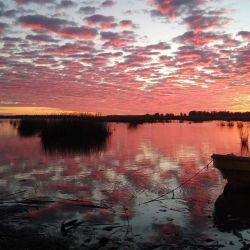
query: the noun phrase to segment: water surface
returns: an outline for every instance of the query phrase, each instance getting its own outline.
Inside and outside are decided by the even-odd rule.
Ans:
[[[38,200],[45,203],[25,205],[25,209],[6,218],[1,222],[10,224],[17,228],[29,227],[47,235],[59,235],[70,241],[72,245],[83,249],[102,244],[139,249],[163,249],[170,246],[177,249],[184,248],[231,249],[240,248],[249,244],[250,232],[248,225],[241,227],[233,226],[224,220],[218,224],[215,219],[215,202],[223,192],[226,182],[219,171],[211,165],[207,166],[213,153],[222,153],[247,154],[247,150],[242,151],[240,140],[239,131],[236,125],[232,127],[220,126],[218,122],[195,123],[181,123],[177,122],[167,123],[144,124],[135,127],[122,123],[108,125],[112,133],[106,140],[106,144],[96,150],[75,151],[69,144],[69,151],[51,150],[47,151],[39,134],[28,136],[21,136],[17,129],[18,125],[13,122],[4,121],[0,122],[0,180],[1,200],[8,201],[8,208],[17,201]]]

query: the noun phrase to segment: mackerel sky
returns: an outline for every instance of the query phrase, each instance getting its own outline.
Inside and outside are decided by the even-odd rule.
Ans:
[[[250,0],[244,0],[95,0],[91,1],[77,0],[0,0],[0,114],[57,112],[62,111],[97,112],[103,114],[139,114],[150,113],[187,112],[193,110],[209,110],[250,111]]]

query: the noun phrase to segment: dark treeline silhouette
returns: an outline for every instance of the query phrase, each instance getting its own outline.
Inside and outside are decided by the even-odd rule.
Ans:
[[[245,113],[237,112],[229,112],[223,111],[215,112],[217,111],[212,112],[200,111],[190,111],[188,114],[182,113],[178,115],[175,115],[171,113],[161,114],[160,113],[141,115],[129,115],[127,116],[123,115],[119,115],[103,116],[104,121],[117,122],[121,122],[136,123],[138,124],[146,122],[162,122],[174,120],[187,121],[199,122],[206,121],[211,121],[215,120],[224,121],[250,121],[250,112],[243,112]]]
[[[131,124],[131,126],[140,124],[148,122],[164,122],[173,120],[188,121],[198,122],[207,121],[217,120],[222,121],[250,121],[250,112],[239,112],[217,111],[208,112],[206,111],[191,111],[187,114],[183,113],[176,115],[172,113],[160,114],[160,113],[140,115],[109,115],[105,116],[97,115],[74,114],[58,115],[14,115],[16,116],[8,115],[9,116],[4,115],[0,116],[0,119],[27,119],[36,120],[34,119],[44,120],[48,119],[53,120],[61,119],[62,120],[68,120],[68,119],[76,121],[82,120],[83,121],[90,121],[113,122],[126,122]]]
[[[17,125],[16,125],[18,133],[21,137],[40,136],[42,146],[45,152],[49,154],[68,154],[83,153],[87,154],[93,152],[97,152],[105,149],[108,136],[110,135],[110,131],[108,127],[104,122],[100,121],[90,118],[80,119],[76,118],[52,119],[35,119],[28,118],[24,119],[21,119]]]
[[[188,119],[194,121],[198,120],[205,121],[216,120],[235,121],[250,121],[250,112],[231,112],[223,111],[215,112],[217,111],[212,112],[200,111],[191,111],[190,113],[189,111]]]

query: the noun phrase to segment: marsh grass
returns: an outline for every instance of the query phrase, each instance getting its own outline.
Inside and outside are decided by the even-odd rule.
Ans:
[[[241,122],[237,122],[237,127],[240,128],[238,129],[243,128],[244,124]]]
[[[101,150],[105,149],[106,145],[107,139],[111,133],[109,128],[107,124],[99,119],[95,117],[87,117],[75,118],[67,117],[69,118],[47,119],[22,119],[19,123],[17,130],[19,135],[22,137],[28,137],[39,136],[41,141],[42,147],[45,152],[49,154],[72,154],[83,153],[88,154],[92,152],[97,152]]]
[[[241,144],[243,147],[246,146],[244,147],[248,146],[249,132],[249,127],[247,126],[243,126],[243,125],[239,127],[238,125],[238,127],[240,136]]]
[[[226,127],[234,127],[234,122],[230,121],[228,121],[226,125],[228,126]]]

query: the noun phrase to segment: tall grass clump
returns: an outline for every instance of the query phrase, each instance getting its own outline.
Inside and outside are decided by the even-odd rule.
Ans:
[[[240,126],[240,127],[238,126],[240,137],[242,147],[243,146],[248,146],[249,131],[249,127],[245,126]]]
[[[241,122],[237,122],[237,126],[239,129],[243,128],[244,124]]]
[[[21,119],[17,127],[18,134],[22,137],[30,137],[34,136],[39,135],[41,130],[44,126],[45,124],[45,120],[27,119]]]
[[[41,135],[41,140],[44,150],[50,154],[57,153],[69,154],[82,152],[87,154],[92,152],[96,152],[100,151],[104,149],[106,145],[107,137],[109,136],[110,132],[106,124],[102,122],[82,120],[75,121],[73,120],[64,120],[62,121],[58,120],[47,122],[46,127],[42,130]]]
[[[97,118],[87,117],[62,117],[64,118],[48,119],[30,119],[32,120],[22,119],[20,122],[17,130],[18,130],[19,135],[24,137],[31,136],[36,136],[36,135],[40,137],[42,146],[45,152],[51,154],[64,154],[87,153],[96,152],[102,150],[106,147],[107,137],[111,134],[109,128],[107,124],[101,120]]]
[[[227,123],[227,127],[233,127],[234,125],[235,124],[231,121],[228,121]]]

